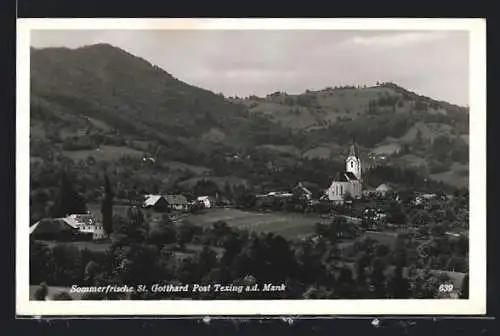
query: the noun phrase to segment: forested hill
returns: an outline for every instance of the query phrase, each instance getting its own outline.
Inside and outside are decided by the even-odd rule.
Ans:
[[[263,97],[251,96],[243,98],[231,96],[230,100],[247,108],[251,115],[262,116],[286,128],[292,129],[294,134],[301,134],[290,139],[287,144],[295,147],[268,147],[283,151],[298,152],[309,158],[330,158],[345,154],[346,145],[354,139],[361,147],[365,162],[369,161],[368,154],[388,157],[389,161],[396,165],[422,169],[435,178],[451,184],[467,185],[469,126],[469,109],[418,94],[393,83],[378,83],[373,86],[352,86],[330,87],[317,91],[306,90],[303,94],[289,94],[285,92],[275,92]]]
[[[251,157],[252,164],[246,162],[238,176],[247,179],[256,168],[277,171],[281,177],[285,168],[295,171],[297,165],[304,166],[306,161],[323,160],[322,164],[315,162],[314,167],[325,167],[325,162],[342,167],[347,143],[354,139],[358,143],[364,163],[371,164],[369,154],[386,155],[388,164],[419,170],[437,180],[454,185],[466,186],[468,173],[468,109],[460,107],[416,94],[391,83],[384,83],[369,87],[361,86],[337,87],[295,95],[279,92],[264,97],[230,98],[184,83],[159,67],[116,47],[106,44],[96,44],[75,49],[61,48],[31,49],[31,155],[40,158],[47,157],[47,151],[55,151],[74,160],[97,155],[96,151],[103,145],[120,146],[120,150],[108,147],[99,154],[100,160],[116,160],[122,153],[142,153],[166,159],[199,166],[196,171],[211,171],[216,176],[234,174],[237,170],[228,171],[227,156]],[[327,170],[312,175],[324,174],[321,184],[327,184],[332,171]],[[260,174],[255,180],[262,181]]]
[[[50,120],[64,128],[78,127],[78,117],[90,117],[99,121],[99,126],[108,126],[124,133],[130,133],[166,141],[187,138],[201,138],[204,134],[217,133],[223,136],[236,130],[238,125],[245,121],[245,109],[209,91],[189,85],[178,80],[165,71],[147,61],[107,44],[99,44],[75,49],[59,48],[31,49],[31,103],[32,119]]]

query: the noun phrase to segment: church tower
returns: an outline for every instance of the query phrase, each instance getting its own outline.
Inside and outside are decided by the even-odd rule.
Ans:
[[[346,160],[346,171],[349,172],[353,173],[360,181],[362,180],[361,169],[361,162],[357,148],[354,144],[350,144],[349,154]]]

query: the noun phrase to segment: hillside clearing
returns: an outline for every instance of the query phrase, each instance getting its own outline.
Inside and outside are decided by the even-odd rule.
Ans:
[[[87,158],[92,157],[97,161],[112,161],[117,160],[123,157],[128,156],[136,158],[142,158],[145,154],[144,152],[134,149],[127,147],[104,145],[99,148],[90,150],[64,151],[61,153],[74,161],[86,160]]]
[[[390,144],[382,145],[375,148],[371,151],[376,155],[392,155],[398,153],[401,149],[401,145],[397,143],[392,143]]]
[[[212,171],[210,168],[199,166],[192,165],[176,161],[169,161],[161,164],[171,170],[178,171],[184,171],[186,170],[198,175],[204,175],[208,174]]]
[[[269,144],[265,145],[262,145],[256,148],[260,149],[264,149],[281,153],[289,154],[295,156],[300,156],[301,154],[300,150],[297,148],[293,146],[289,145],[276,145]]]
[[[453,185],[459,187],[464,187],[469,188],[469,179],[467,171],[458,171],[452,169],[442,173],[434,174],[430,175],[431,179],[442,182],[446,184]]]
[[[222,191],[226,184],[226,183],[233,187],[242,185],[246,187],[248,186],[247,180],[234,176],[226,176],[222,177],[196,177],[180,182],[179,185],[182,188],[186,188],[191,189],[200,181],[206,180],[209,181],[213,181]]]
[[[422,139],[428,140],[432,142],[436,137],[441,136],[452,136],[453,127],[449,125],[441,123],[430,123],[418,122],[410,128],[399,140],[403,142],[414,142],[417,138],[417,134],[420,132]]]

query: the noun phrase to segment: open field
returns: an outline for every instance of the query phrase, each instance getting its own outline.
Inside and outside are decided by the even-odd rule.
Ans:
[[[103,145],[100,148],[91,150],[64,151],[63,150],[63,154],[68,157],[74,161],[84,160],[91,156],[97,161],[110,161],[117,160],[125,156],[128,156],[140,158],[145,154],[142,152],[128,147]]]
[[[195,225],[206,226],[212,225],[215,221],[225,221],[229,226],[241,229],[246,229],[251,231],[272,232],[279,234],[287,238],[297,238],[311,233],[315,223],[320,222],[320,217],[316,216],[306,216],[301,214],[271,213],[266,213],[250,212],[233,209],[223,208],[225,209],[217,209],[209,210],[203,213],[189,216],[187,220]]]
[[[195,225],[204,226],[209,226],[218,221],[225,221],[229,226],[241,229],[246,229],[251,231],[268,232],[272,232],[281,235],[286,238],[291,239],[303,238],[312,234],[316,223],[321,222],[321,218],[316,215],[306,215],[295,213],[265,213],[251,212],[234,209],[229,209],[217,209],[209,210],[203,213],[189,216],[187,220]],[[371,238],[376,240],[380,243],[392,248],[396,242],[397,234],[393,232],[383,232],[367,231],[361,236]],[[355,241],[346,241],[341,245],[345,247],[350,245]]]

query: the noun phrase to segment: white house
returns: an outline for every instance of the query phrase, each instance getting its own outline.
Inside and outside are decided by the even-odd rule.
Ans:
[[[414,203],[415,205],[419,205],[425,202],[433,199],[437,197],[437,195],[435,194],[430,194],[426,193],[428,194],[422,194],[418,196],[415,197]]]
[[[105,231],[102,223],[98,222],[92,214],[71,214],[64,219],[70,225],[79,229],[80,232],[85,233],[91,233],[94,240],[95,239],[101,239],[106,237]]]
[[[206,208],[210,208],[213,206],[214,206],[215,201],[212,197],[208,196],[199,196],[198,198],[197,196],[197,201],[201,203]]]

